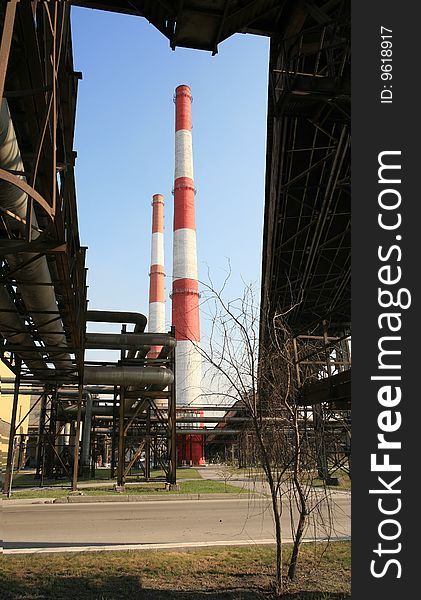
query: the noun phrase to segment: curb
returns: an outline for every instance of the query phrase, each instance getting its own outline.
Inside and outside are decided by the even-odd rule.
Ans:
[[[18,548],[5,548],[2,552],[6,555],[45,554],[51,554],[101,552],[153,551],[154,552],[166,551],[190,552],[205,548],[214,549],[227,547],[252,546],[276,546],[276,542],[275,538],[267,538],[269,539],[243,540],[237,540],[205,541],[195,542],[126,544],[107,546],[108,545],[89,546],[74,546]],[[325,542],[329,540],[333,542],[338,542],[351,541],[351,536],[342,536],[333,538],[304,538],[301,543],[306,543]],[[282,541],[289,544],[294,542],[292,538],[286,538]]]
[[[68,496],[56,498],[40,498],[8,500],[4,500],[3,507],[11,506],[55,504],[68,504],[101,503],[142,502],[190,501],[207,500],[228,500],[249,499],[251,495],[254,499],[260,494],[244,492],[240,494],[226,493],[188,494],[160,495],[148,495],[124,494],[113,496],[109,495],[99,496]]]
[[[159,501],[161,502],[183,500],[187,501],[196,500],[206,500],[213,499],[217,500],[228,499],[237,499],[244,495],[231,493],[223,494],[209,494],[180,494],[174,495],[148,495],[124,494],[117,496],[69,496],[53,500],[53,504],[76,503],[91,503],[122,502],[154,502]]]

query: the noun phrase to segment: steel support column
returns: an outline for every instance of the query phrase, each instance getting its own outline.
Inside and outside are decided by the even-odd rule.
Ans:
[[[21,371],[22,362],[19,356],[16,360],[16,375],[14,385],[14,390],[12,410],[9,435],[8,451],[7,458],[5,478],[3,490],[3,494],[7,494],[10,498],[11,493],[13,474],[14,451],[15,449],[14,441],[15,443],[17,406],[18,406]]]
[[[79,462],[80,429],[81,419],[82,406],[83,392],[83,386],[82,381],[79,385],[78,408],[77,413],[76,430],[75,435],[74,458],[73,466],[72,489],[74,491],[78,490],[77,489]]]
[[[36,451],[36,472],[35,477],[36,479],[41,478],[42,467],[44,451],[44,434],[46,414],[47,402],[47,393],[45,390],[41,398],[41,405],[40,410],[38,431]]]
[[[45,432],[47,442],[45,446],[45,474],[49,479],[53,478],[54,472],[55,458],[56,460],[55,451],[57,428],[57,423],[56,419],[57,413],[57,393],[55,390],[51,398],[48,432]]]
[[[176,466],[177,462],[176,433],[176,389],[175,350],[171,354],[171,366],[174,376],[174,380],[170,387],[170,394],[168,400],[168,469],[167,482],[172,485],[176,484]],[[172,333],[174,336],[174,326],[172,329]]]
[[[119,389],[120,400],[119,415],[118,438],[118,447],[117,470],[117,486],[124,489],[125,481],[125,427],[124,423],[125,415],[125,388],[121,385]],[[123,323],[121,331],[122,334],[126,333],[127,327]],[[123,361],[125,357],[125,351],[122,349],[120,357]]]
[[[145,479],[148,480],[150,479],[150,470],[151,448],[151,408],[149,405],[146,412],[146,434],[145,457]]]
[[[117,402],[117,388],[115,385],[114,390],[113,406],[112,415],[112,423],[111,446],[111,471],[110,475],[112,480],[115,476],[116,466],[116,460],[117,438],[117,421],[118,417]]]
[[[125,412],[124,408],[125,400],[125,389],[122,385],[120,388],[120,399],[119,416],[118,439],[118,447],[117,470],[117,485],[123,488],[125,483],[124,471],[125,461],[125,441],[124,422]]]
[[[4,87],[9,58],[15,20],[17,3],[20,0],[10,0],[7,2],[0,49],[0,99],[3,98],[4,92]]]

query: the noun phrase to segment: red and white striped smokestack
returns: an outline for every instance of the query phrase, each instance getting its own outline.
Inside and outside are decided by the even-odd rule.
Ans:
[[[189,86],[181,85],[176,88],[175,95],[176,114],[175,119],[175,162],[174,207],[173,268],[172,301],[172,320],[177,341],[176,352],[176,392],[178,405],[194,405],[201,392],[201,356],[196,346],[200,341],[198,277],[197,262],[195,212],[195,194],[193,174],[191,106],[192,97]]]
[[[164,197],[160,194],[154,194],[152,202],[152,231],[151,254],[150,282],[149,293],[149,308],[148,331],[155,333],[165,333],[165,288],[164,255]],[[156,358],[160,351],[161,347],[153,346],[148,354],[148,358]]]

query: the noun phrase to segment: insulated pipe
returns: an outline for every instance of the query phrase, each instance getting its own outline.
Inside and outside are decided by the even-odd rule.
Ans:
[[[132,399],[147,398],[162,399],[168,396],[169,392],[159,390],[139,388],[133,387],[131,391],[126,392],[126,398]],[[85,386],[84,390],[94,394],[109,395],[113,395],[113,386]],[[44,389],[24,388],[20,387],[20,393],[23,395],[37,395],[39,396],[43,393]],[[59,387],[58,392],[61,398],[78,396],[77,392],[62,390]],[[0,394],[7,395],[13,394],[15,388],[11,387],[10,388],[0,387]]]
[[[193,174],[191,105],[191,93],[188,85],[179,85],[175,92],[175,168],[174,201],[173,274],[172,299],[172,322],[175,328],[176,345],[176,396],[178,405],[192,405],[197,401],[201,391],[201,358],[197,347],[200,342],[199,305],[195,212],[195,194]]]
[[[92,420],[93,400],[92,395],[88,392],[84,391],[83,394],[86,398],[83,432],[81,454],[81,467],[89,467],[90,447],[91,434],[92,424]]]
[[[176,344],[176,341],[167,334],[147,333],[122,333],[118,334],[98,333],[87,333],[85,345],[86,349],[107,349],[136,350],[144,347],[157,346],[165,346],[172,349]]]
[[[84,420],[82,434],[81,459],[81,467],[89,467],[90,443],[91,436],[92,420],[93,398],[91,393],[84,389],[82,393],[83,398],[85,398],[85,407],[83,410]],[[73,398],[79,397],[79,391],[65,391],[59,394],[60,399]],[[75,405],[75,414],[77,414],[78,407]]]
[[[127,358],[145,358],[152,344],[159,344],[168,354],[177,342],[171,336],[128,332],[130,333],[113,334],[91,333],[86,334],[86,348],[101,348],[128,350]],[[143,369],[131,369],[130,375],[131,381],[120,379],[124,375],[117,375],[114,368],[107,372],[97,373],[95,381],[88,381],[85,376],[84,383],[110,384],[110,380],[101,377],[113,377],[111,385],[127,386],[132,385],[151,385],[155,389],[163,389],[169,384],[162,381],[169,378],[168,374],[164,376],[161,374],[169,369],[158,369],[159,374],[155,380],[139,381],[136,377],[146,377]],[[104,322],[113,322],[122,323],[126,321],[135,323],[135,331],[143,332],[147,322],[146,318],[143,314],[114,311],[87,311],[87,321]],[[133,407],[133,399],[127,397],[126,406],[126,411]],[[93,372],[94,368],[90,368],[90,376],[94,376]],[[172,383],[173,377],[172,372],[169,371]]]
[[[117,311],[93,310],[87,310],[86,322],[120,323],[131,323],[135,324],[135,332],[143,332],[146,326],[147,321],[146,316],[140,313]]]
[[[93,406],[91,416],[108,417],[112,418],[113,410],[113,406]],[[76,405],[71,405],[69,406],[62,406],[60,409],[61,415],[65,415],[72,418],[77,414],[78,409]],[[82,407],[82,411],[81,413],[82,417],[86,415],[86,411],[85,407]],[[133,410],[125,415],[128,417],[132,416],[135,414]]]
[[[151,266],[150,271],[149,302],[149,314],[148,331],[152,333],[161,333],[165,332],[165,281],[164,258],[164,200],[162,194],[154,194],[152,202],[153,213],[152,218]],[[155,343],[148,353],[148,358],[156,358],[161,350],[161,346]]]
[[[64,444],[67,446],[71,445],[70,444],[71,428],[71,424],[70,423],[66,423],[65,425],[64,432]]]
[[[84,384],[100,384],[121,386],[125,387],[130,386],[138,386],[157,385],[165,387],[171,384],[174,378],[172,371],[158,367],[132,368],[134,367],[117,366],[119,367],[86,367],[84,371]]]
[[[124,323],[132,323],[135,325],[134,329],[134,333],[143,333],[146,326],[147,320],[143,314],[133,312],[111,311],[89,310],[87,313],[86,321],[93,322]],[[149,349],[150,348],[144,348],[138,352],[140,358],[145,357]],[[129,350],[127,357],[129,359],[134,359],[137,353],[133,350]]]
[[[53,353],[51,360],[55,365],[57,371],[72,368],[71,356],[65,351],[67,344],[62,323],[60,317],[50,273],[45,255],[37,258],[35,253],[24,252],[5,256],[11,270],[19,269],[17,289],[23,299],[26,308],[41,338],[46,346],[63,347],[64,351],[60,353]],[[23,172],[24,168],[6,99],[2,99],[0,111],[0,167],[10,171]],[[25,233],[25,226],[28,198],[27,194],[11,184],[0,179],[0,206],[19,217],[3,216],[11,233],[18,238],[23,237]],[[40,236],[36,215],[32,208],[32,240]],[[0,317],[2,329],[8,326],[8,314],[3,312]],[[25,263],[36,258],[30,264],[20,267]],[[31,365],[26,364],[31,370]],[[21,179],[26,180],[22,175]]]

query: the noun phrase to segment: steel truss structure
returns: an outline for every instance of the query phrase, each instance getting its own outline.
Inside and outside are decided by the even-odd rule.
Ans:
[[[91,440],[98,445],[98,421],[91,436],[91,421],[86,417],[92,396],[86,392],[85,365],[87,289],[86,285],[85,248],[81,247],[79,238],[74,173],[75,153],[73,148],[77,87],[81,74],[74,71],[70,22],[70,2],[23,2],[13,0],[0,3],[0,20],[2,27],[0,50],[0,95],[3,99],[1,109],[0,154],[0,274],[3,284],[0,293],[1,358],[14,373],[13,385],[13,405],[4,491],[10,493],[18,428],[16,413],[19,392],[38,396],[31,409],[40,405],[39,428],[34,437],[36,442],[36,475],[42,485],[44,478],[67,477],[76,490],[79,473],[86,472]],[[137,346],[130,343],[126,351],[122,338],[117,345],[121,352],[121,359],[114,369],[120,372],[120,379],[112,389],[118,413],[111,411],[112,427],[118,438],[113,462],[118,468],[118,481],[121,487],[130,468],[143,452],[152,453],[164,469],[168,483],[175,483],[175,399],[170,378],[167,392],[154,391],[157,398],[168,396],[165,408],[156,406],[154,397],[144,401],[141,394],[152,385],[126,386],[124,379],[125,370],[141,372],[148,370],[150,363],[144,353],[138,358]],[[173,372],[172,346],[155,364],[159,375],[162,370]],[[97,406],[108,407],[100,394],[90,407],[95,412]],[[123,414],[125,405],[135,410],[135,414]],[[125,397],[134,394],[130,403]]]
[[[0,51],[1,140],[0,161],[0,274],[2,281],[0,308],[1,358],[15,375],[14,399],[5,487],[6,491],[11,481],[14,436],[16,432],[16,405],[21,383],[31,386],[36,382],[42,381],[47,394],[61,384],[81,381],[83,376],[86,291],[85,249],[80,245],[75,194],[73,145],[77,84],[80,74],[74,71],[71,40],[69,3],[25,2],[11,1],[0,4],[0,19],[3,24]],[[42,454],[47,464],[49,449]],[[46,436],[43,428],[40,437]]]
[[[12,371],[16,372],[15,361],[17,354],[24,359],[23,375],[30,377],[34,370],[28,367],[27,361],[36,361],[37,378],[55,383],[59,372],[60,381],[77,381],[83,374],[84,340],[84,316],[86,305],[85,249],[80,246],[75,195],[73,142],[78,74],[74,72],[73,65],[68,3],[25,3],[12,0],[2,6],[4,24],[0,50],[2,70],[0,93],[4,96],[2,116],[10,114],[9,132],[14,131],[18,154],[15,161],[20,167],[19,171],[4,165],[5,159],[0,162],[1,201],[0,206],[0,245],[2,290],[1,311],[2,354]],[[20,193],[17,203],[7,197],[15,198]]]
[[[295,3],[294,10],[279,36],[271,39],[269,78],[267,166],[261,308],[262,312],[261,341],[265,346],[273,316],[277,312],[283,314],[294,338],[297,385],[300,389],[299,401],[311,414],[311,425],[318,450],[319,474],[324,477],[349,460],[350,430],[350,353],[347,341],[351,334],[350,319],[350,222],[350,2],[344,0],[332,3]]]
[[[327,479],[338,467],[350,472],[350,376],[351,361],[349,341],[351,333],[350,244],[351,205],[350,198],[350,1],[339,0],[335,2],[293,2],[283,6],[277,21],[277,32],[271,35],[269,72],[265,210],[263,244],[260,342],[262,354],[270,346],[271,330],[274,314],[282,314],[293,338],[297,401],[303,407],[301,427],[317,450],[317,465],[320,476]],[[233,421],[241,416],[241,408],[232,408],[230,427],[241,431],[235,451],[243,467],[258,459],[252,454],[255,445],[247,425]],[[213,440],[212,453],[224,456],[233,443],[233,436],[227,431],[226,437]]]
[[[168,483],[175,483],[175,450],[176,420],[185,433],[195,434],[198,415],[176,414],[172,380],[163,385],[149,382],[136,385],[124,379],[127,372],[158,368],[174,374],[173,351],[167,351],[154,364],[133,340],[138,331],[122,333],[116,348],[122,352],[118,363],[85,363],[87,305],[85,251],[79,239],[74,173],[75,153],[73,147],[77,87],[81,74],[74,71],[70,22],[70,4],[145,16],[169,39],[171,49],[180,46],[216,51],[220,42],[237,32],[270,36],[267,156],[263,254],[261,341],[264,346],[274,309],[285,312],[296,343],[296,366],[303,409],[314,416],[314,438],[321,447],[319,470],[323,473],[342,462],[341,430],[336,437],[330,434],[337,410],[349,411],[349,357],[342,345],[350,334],[350,0],[305,2],[277,0],[220,0],[213,2],[158,0],[59,2],[13,0],[0,2],[0,21],[3,25],[0,50],[1,139],[17,150],[12,163],[0,152],[0,275],[3,284],[0,294],[0,326],[2,359],[14,372],[14,399],[5,490],[11,481],[15,452],[17,396],[21,390],[36,393],[42,416],[35,437],[37,444],[36,468],[41,481],[47,475],[70,477],[76,489],[80,462],[85,473],[92,467],[94,454],[108,455],[121,487],[134,464],[142,464],[147,478],[151,462],[163,465]],[[246,418],[243,412],[230,410],[215,431],[201,429],[211,444],[225,436],[231,446]],[[121,381],[100,381],[109,367],[121,372]],[[102,375],[93,384],[89,379],[94,368],[102,369]]]
[[[351,476],[351,363],[350,336],[328,336],[326,321],[324,335],[300,335],[292,338],[294,374],[294,395],[298,408],[298,424],[303,443],[307,448],[303,453],[309,461],[306,467],[317,469],[319,477],[328,482],[334,482],[336,472],[341,471]],[[208,455],[215,460],[232,461],[237,460],[240,467],[257,466],[260,460],[255,437],[248,410],[241,402],[237,402],[218,423],[220,435],[209,439]],[[270,400],[268,407],[262,401],[260,409],[261,418],[273,423],[274,430],[273,439],[278,435],[287,440],[292,437],[292,427],[287,415]]]

